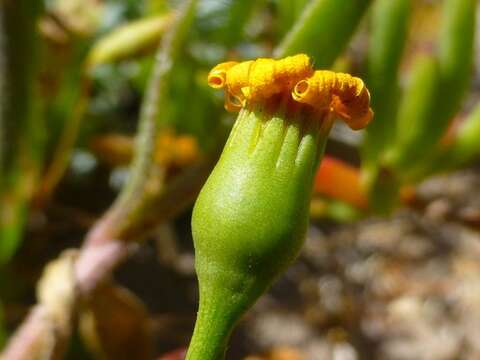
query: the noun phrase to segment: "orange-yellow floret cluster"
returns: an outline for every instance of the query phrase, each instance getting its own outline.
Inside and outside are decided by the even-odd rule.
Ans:
[[[260,103],[278,94],[288,94],[295,101],[309,106],[317,112],[323,114],[332,114],[341,118],[353,129],[362,129],[372,120],[373,112],[370,107],[370,93],[361,79],[347,74],[324,70],[315,71],[308,56],[301,54],[277,60],[266,58],[241,62],[232,61],[219,64],[212,69],[208,76],[208,83],[212,88],[225,89],[225,108],[229,111],[237,111],[248,103]]]

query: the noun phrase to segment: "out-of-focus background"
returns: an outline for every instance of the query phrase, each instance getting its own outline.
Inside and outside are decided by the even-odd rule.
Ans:
[[[480,162],[475,149],[466,161],[445,169],[427,169],[424,176],[402,183],[397,202],[386,211],[376,211],[368,194],[361,191],[364,136],[338,124],[326,149],[328,167],[318,179],[312,201],[312,221],[300,257],[246,316],[233,335],[226,359],[272,360],[323,359],[447,360],[480,358]],[[4,344],[26,317],[31,306],[39,301],[37,286],[46,265],[67,249],[80,248],[89,230],[122,192],[129,180],[129,165],[138,148],[134,141],[158,43],[175,21],[174,9],[181,8],[183,1],[141,0],[47,0],[35,16],[33,39],[23,39],[21,18],[7,18],[16,1],[4,0],[2,50],[14,48],[24,41],[34,41],[36,72],[27,83],[35,82],[30,107],[35,114],[23,123],[4,114],[0,139],[4,147],[0,187],[0,344]],[[180,192],[174,201],[160,203],[175,208],[174,214],[141,223],[142,243],[134,234],[129,256],[113,272],[114,287],[106,289],[98,308],[114,317],[95,324],[95,310],[79,310],[73,319],[66,359],[144,359],[146,355],[134,350],[126,357],[125,340],[135,349],[153,343],[154,358],[187,346],[192,331],[198,301],[190,223],[193,194],[216,157],[235,116],[223,110],[223,95],[206,87],[206,76],[210,67],[226,59],[247,59],[272,56],[298,24],[314,0],[213,1],[199,0],[175,60],[161,101],[154,150],[150,187]],[[375,1],[338,1],[347,14],[363,2],[371,4],[358,10],[358,27],[326,28],[320,40],[315,64],[365,77],[368,86],[368,59],[380,38],[372,38]],[[442,39],[443,4],[453,1],[411,0],[405,43],[398,66],[398,87],[407,92],[416,58],[435,54]],[[480,100],[480,22],[477,18],[475,51],[467,88],[440,141],[449,142]],[[334,51],[334,59],[322,59],[322,46],[341,32],[347,32],[344,47]],[[31,54],[25,52],[7,70],[23,81]],[[177,189],[166,186],[178,180],[194,184]],[[324,183],[331,173],[335,186],[350,190],[343,191]],[[372,92],[374,104],[382,103],[382,93]],[[317,41],[315,37],[304,48],[309,55]],[[185,177],[185,172],[205,165],[201,172]],[[16,111],[21,114],[24,98],[16,99]],[[124,334],[121,345],[114,340],[116,332]],[[17,36],[8,43],[8,26]],[[394,112],[383,117],[397,117]]]

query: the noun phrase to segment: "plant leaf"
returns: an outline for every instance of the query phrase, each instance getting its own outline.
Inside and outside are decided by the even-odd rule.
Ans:
[[[438,139],[444,132],[448,126],[452,116],[459,110],[462,100],[468,88],[472,73],[473,67],[473,60],[475,29],[475,23],[477,0],[445,0],[441,32],[439,40],[440,44],[438,57],[440,80],[436,110],[434,114],[437,126],[432,131],[432,135]]]
[[[41,11],[41,1],[30,1],[23,0],[3,2],[0,7],[0,89],[2,98],[0,102],[0,200],[1,204],[0,211],[0,264],[8,261],[20,243],[26,218],[26,210],[33,191],[33,185],[40,169],[43,156],[43,140],[44,130],[36,91],[35,82],[38,69],[37,48],[36,20]]]
[[[154,16],[134,21],[115,29],[97,41],[91,50],[86,64],[90,68],[101,64],[114,62],[135,56],[150,49],[154,49],[160,40],[161,37],[171,24],[173,19],[172,14],[161,14],[163,15]]]
[[[336,58],[345,48],[350,39],[371,2],[371,0],[314,0],[306,6],[302,14],[292,29],[274,52],[275,57],[282,57],[299,53],[306,53],[311,56],[315,61],[316,68],[326,68],[330,67]]]
[[[368,69],[367,84],[372,97],[372,107],[375,113],[374,121],[367,127],[363,145],[363,162],[367,164],[378,161],[381,153],[391,142],[395,135],[395,126],[396,100],[398,92],[398,71],[406,41],[411,10],[411,0],[377,0],[373,6],[372,11],[371,31],[368,52]]]
[[[436,102],[436,92],[438,85],[438,65],[436,60],[430,56],[422,56],[417,59],[412,71],[409,88],[405,92],[400,104],[398,113],[397,122],[396,140],[392,150],[389,151],[385,160],[387,164],[398,170],[411,168],[414,163],[434,144],[430,135],[432,128],[436,127],[436,118],[432,116]]]

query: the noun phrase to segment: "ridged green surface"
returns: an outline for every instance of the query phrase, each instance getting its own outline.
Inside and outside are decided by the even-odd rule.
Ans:
[[[194,208],[192,220],[192,227],[196,256],[196,266],[200,287],[200,305],[196,326],[187,357],[188,360],[215,360],[223,358],[228,338],[234,326],[242,315],[270,285],[275,278],[295,259],[303,243],[308,219],[309,204],[313,178],[320,154],[323,150],[325,135],[319,135],[318,122],[300,118],[289,120],[280,115],[271,117],[258,111],[244,111],[240,114],[219,161],[210,176],[200,194]]]

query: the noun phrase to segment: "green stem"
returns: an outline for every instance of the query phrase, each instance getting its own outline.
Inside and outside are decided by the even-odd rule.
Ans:
[[[4,314],[3,305],[0,301],[0,347],[4,347],[3,346],[6,340],[6,333],[4,321]]]
[[[133,227],[144,212],[145,205],[152,194],[147,191],[147,182],[150,180],[156,139],[160,128],[159,121],[162,106],[167,95],[171,72],[175,61],[178,57],[182,46],[195,13],[197,0],[187,0],[179,12],[176,22],[164,37],[157,53],[153,74],[149,83],[144,101],[142,105],[135,148],[135,156],[131,166],[129,180],[112,206],[97,226],[106,228],[101,232],[110,236],[100,236],[101,241],[108,241],[112,238],[120,238]],[[96,236],[91,239],[98,239]]]
[[[34,85],[33,79],[36,69],[35,53],[36,47],[35,25],[37,16],[39,12],[39,1],[31,1],[20,0],[16,1],[0,1],[0,88],[2,96],[0,103],[0,174],[13,165],[16,158],[18,142],[22,139],[22,131],[28,130],[28,121],[32,115],[32,109]],[[0,176],[0,180],[4,181],[6,177]]]
[[[90,82],[86,76],[82,74],[80,82],[80,91],[74,107],[72,116],[66,121],[56,149],[55,149],[53,157],[44,177],[43,182],[37,193],[37,200],[43,202],[50,198],[56,187],[59,183],[68,167],[71,157],[81,126],[82,120],[88,105]]]
[[[41,165],[43,154],[43,145],[44,125],[41,118],[38,99],[35,95],[37,69],[37,48],[36,21],[41,9],[41,1],[10,0],[0,2],[0,169],[0,236],[0,263],[7,262],[18,246],[21,238],[26,217],[26,212]]]
[[[229,338],[234,326],[238,320],[240,314],[232,312],[236,307],[228,301],[229,297],[226,293],[224,298],[218,296],[218,291],[215,296],[201,296],[198,314],[193,334],[186,359],[187,360],[220,360],[224,358]]]

